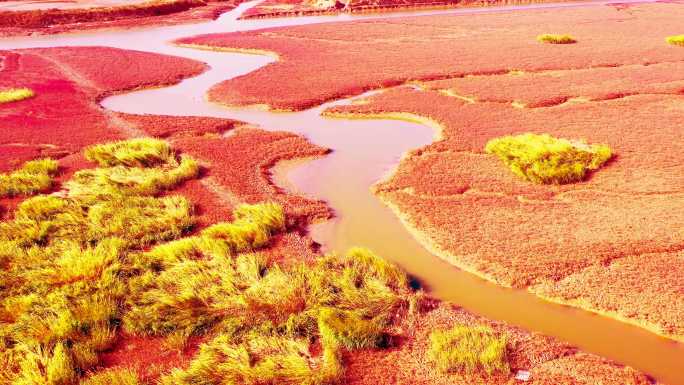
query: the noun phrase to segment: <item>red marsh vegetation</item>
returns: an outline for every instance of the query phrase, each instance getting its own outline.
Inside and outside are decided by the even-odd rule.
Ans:
[[[259,251],[269,262],[264,278],[289,273],[299,285],[308,282],[296,274],[311,274],[305,265],[293,271],[270,264],[279,261],[299,262],[320,260],[312,241],[300,233],[301,225],[330,214],[323,203],[285,194],[271,184],[268,169],[280,160],[323,155],[328,151],[292,134],[257,130],[229,120],[204,118],[130,115],[105,111],[96,102],[106,95],[145,86],[170,84],[206,70],[204,65],[190,60],[108,48],[90,47],[18,50],[2,53],[2,88],[29,87],[36,96],[2,106],[3,131],[1,146],[12,150],[0,157],[2,172],[16,169],[21,161],[58,154],[61,174],[56,178],[57,188],[69,178],[72,195],[79,191],[88,192],[92,187],[78,180],[86,174],[75,172],[93,167],[97,152],[105,156],[112,147],[86,150],[87,161],[81,150],[93,144],[142,136],[164,136],[182,156],[195,158],[200,168],[185,176],[186,181],[155,197],[137,197],[152,202],[179,194],[192,202],[195,234],[217,234],[220,229],[209,225],[234,219],[237,204],[274,201],[284,208],[284,219]],[[391,312],[387,313],[378,302],[373,309],[381,312],[385,332],[393,337],[380,339],[376,327],[363,320],[347,331],[341,319],[357,315],[320,310],[328,316],[312,326],[326,336],[312,335],[314,343],[270,337],[281,348],[305,346],[309,350],[286,356],[272,347],[260,352],[304,364],[297,369],[309,374],[321,361],[326,365],[339,364],[347,370],[343,373],[336,366],[324,377],[356,384],[402,384],[431,383],[506,384],[517,370],[530,370],[533,384],[571,383],[650,384],[649,378],[637,371],[576,350],[551,338],[478,317],[459,309],[407,291],[407,278],[395,268],[362,253],[359,261],[347,260],[350,269],[371,269],[360,275],[375,282],[345,286],[343,299],[359,290],[372,290],[356,294],[355,303],[366,303],[369,294],[380,295],[378,301],[391,300]],[[211,324],[200,323],[181,332],[199,336],[180,341],[188,334],[125,334],[121,326],[108,320],[89,325],[93,329],[67,327],[71,342],[62,341],[48,325],[39,337],[52,342],[38,342],[50,374],[32,370],[29,364],[17,369],[15,358],[32,362],[11,344],[0,349],[5,365],[0,379],[58,377],[68,385],[95,373],[87,383],[113,383],[110,376],[131,379],[132,383],[151,383],[160,377],[168,383],[190,383],[201,370],[202,360],[213,362],[230,356],[213,355],[213,349],[232,347],[218,340],[212,343]],[[486,376],[476,367],[465,371],[455,358],[456,372],[446,374],[436,370],[427,352],[434,351],[430,337],[433,330],[465,326],[486,330],[492,341],[503,341],[504,350],[494,357],[508,371]],[[150,320],[128,317],[125,309],[120,310],[128,329],[144,328],[159,315],[187,314],[180,322],[192,324],[211,313],[208,307],[197,306],[189,316],[176,293],[173,285],[186,283],[190,276],[177,276],[160,265],[150,274],[160,274],[155,281],[169,280],[164,300],[148,304],[163,307],[158,311],[140,307],[137,314],[151,314]],[[294,323],[306,321],[308,316],[295,314],[301,301],[269,303],[263,296],[250,297],[254,319],[238,319],[244,326],[255,320],[265,321],[254,333],[263,333],[285,313],[269,313],[270,306],[285,306],[293,312]],[[0,326],[15,324],[31,325],[33,317],[14,318],[24,308],[2,308]],[[22,199],[0,199],[0,204],[9,209],[2,226],[14,224],[14,208]],[[42,200],[58,203],[65,199],[60,194],[27,201],[21,210],[28,210]],[[77,274],[52,290],[69,290],[72,284],[91,285]],[[314,267],[336,275],[334,258]],[[22,262],[2,254],[0,260],[4,270]],[[93,346],[93,333],[105,326],[103,340]],[[25,233],[2,233],[11,247],[14,237],[26,238]],[[266,294],[275,278],[257,279]],[[212,262],[193,256],[182,263],[188,265]],[[231,360],[216,376],[234,374]],[[346,348],[331,350],[330,338],[339,340]],[[130,306],[144,306],[144,299],[126,298]],[[195,290],[203,290],[211,280],[195,284]],[[232,327],[224,311],[221,326]],[[297,383],[287,372],[282,383]],[[35,247],[52,247],[49,238]],[[34,298],[36,307],[51,306]],[[71,303],[81,311],[88,309],[82,304]],[[87,196],[77,201],[89,206]],[[127,274],[117,274],[115,279],[127,279]],[[114,172],[101,165],[100,172]],[[5,355],[10,349],[20,356]],[[169,374],[172,366],[182,369]],[[240,261],[256,256],[242,255]],[[227,129],[235,134],[223,136]],[[196,345],[205,340],[210,345]]]
[[[96,7],[86,4],[82,7],[69,7],[63,8],[53,7],[33,9],[22,9],[0,8],[0,36],[13,36],[35,34],[52,34],[72,31],[100,29],[105,28],[123,28],[138,27],[148,25],[171,25],[211,20],[216,19],[219,15],[236,7],[240,1],[226,0],[151,0]]]
[[[438,16],[362,21],[345,24],[325,24],[202,36],[180,39],[180,43],[212,46],[220,48],[255,49],[277,52],[282,60],[243,76],[231,79],[216,86],[208,93],[211,100],[224,104],[245,105],[264,103],[276,109],[299,110],[341,97],[355,95],[367,90],[398,85],[411,80],[433,80],[481,74],[502,74],[513,70],[536,71],[643,65],[682,61],[684,51],[665,42],[664,37],[678,33],[680,27],[676,22],[681,15],[681,6],[677,4],[657,4],[629,8],[639,11],[638,16],[608,6],[559,10],[534,10],[517,14],[512,20],[509,14],[495,14],[460,16]],[[541,44],[535,40],[538,34],[557,30],[571,32],[582,44],[562,45]],[[292,79],[292,82],[273,82],[272,79]],[[434,45],[441,47],[437,55],[434,51]]]
[[[345,13],[366,13],[423,9],[436,9],[462,7],[476,7],[510,5],[550,2],[543,0],[483,0],[468,0],[464,1],[460,0],[265,0],[246,11],[240,19],[279,17],[290,17],[294,16]]]
[[[209,91],[210,100],[230,105],[266,104],[275,109],[297,110],[372,89],[408,84],[371,97],[366,103],[334,108],[327,113],[346,117],[381,116],[427,121],[442,131],[440,140],[405,157],[393,177],[375,187],[378,195],[395,209],[424,244],[451,262],[504,286],[526,287],[544,297],[613,316],[675,339],[683,339],[682,269],[677,254],[683,247],[684,185],[682,164],[681,123],[684,116],[684,85],[677,75],[684,60],[684,50],[665,41],[666,37],[681,34],[682,4],[668,4],[530,11],[525,13],[427,17],[377,20],[283,28],[237,33],[208,35],[183,39],[179,42],[228,49],[256,49],[276,52],[281,60],[249,74],[223,82]],[[581,183],[561,185],[535,185],[514,175],[495,156],[484,153],[485,144],[496,137],[529,132],[609,145],[615,157]],[[573,35],[576,44],[540,44],[536,36],[555,31]],[[638,269],[639,262],[662,270]],[[588,284],[624,280],[616,285]],[[666,299],[654,305],[655,296]],[[669,261],[665,266],[653,261]]]

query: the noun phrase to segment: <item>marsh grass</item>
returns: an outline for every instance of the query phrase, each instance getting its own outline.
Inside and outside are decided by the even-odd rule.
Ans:
[[[11,88],[9,89],[0,90],[0,104],[8,103],[13,102],[24,100],[35,96],[34,91],[28,88]]]
[[[318,318],[318,326],[323,340],[328,345],[332,344],[343,346],[351,350],[378,347],[382,341],[384,325],[374,321],[362,318],[357,312],[330,308],[324,308],[320,310]]]
[[[183,182],[197,177],[199,173],[199,165],[195,160],[189,157],[181,157],[180,163],[173,162],[150,168],[118,165],[100,168],[83,170],[76,172],[72,179],[64,184],[70,196],[81,200],[100,201],[115,198],[120,200],[124,196],[156,195]]]
[[[566,35],[550,34],[543,34],[536,37],[539,42],[550,44],[573,44],[577,42],[575,38],[570,35],[564,34]]]
[[[507,341],[505,337],[497,335],[491,328],[484,326],[472,326],[458,325],[450,329],[433,331],[430,336],[430,347],[428,353],[428,357],[441,372],[458,372],[475,373],[483,370],[486,374],[502,373],[507,374],[510,370],[507,358]]]
[[[58,164],[55,160],[49,159],[41,159],[29,161],[24,163],[21,168],[10,173],[0,174],[0,197],[23,195],[29,195],[49,190],[54,185],[54,177],[58,171]]]
[[[582,141],[553,138],[547,134],[540,135],[530,133],[514,136],[506,136],[490,140],[486,145],[485,152],[497,155],[516,175],[538,184],[562,184],[578,182],[583,180],[589,171],[597,170],[612,157],[612,150],[607,145],[589,145]]]
[[[283,207],[273,202],[237,206],[231,222],[218,223],[188,237],[195,220],[191,202],[166,191],[197,175],[197,163],[189,157],[177,157],[171,148],[157,140],[134,140],[89,147],[87,157],[101,165],[96,169],[78,171],[65,185],[65,195],[36,195],[19,204],[12,219],[0,224],[0,364],[4,369],[0,374],[0,385],[48,384],[53,385],[98,384],[136,385],[139,381],[135,373],[109,370],[88,375],[98,364],[98,353],[111,347],[120,328],[137,335],[165,336],[167,349],[181,349],[191,336],[204,335],[208,340],[187,368],[174,370],[161,378],[161,384],[330,384],[338,382],[343,374],[342,351],[378,347],[396,315],[407,308],[411,294],[405,273],[366,249],[353,249],[343,255],[326,255],[315,261],[282,263],[260,252],[276,234],[287,230]],[[33,162],[25,166],[22,172],[36,172],[52,168]],[[321,344],[320,353],[312,354],[312,344]]]
[[[95,162],[101,167],[123,166],[132,167],[153,167],[163,164],[169,164],[173,165],[175,162],[175,157],[171,148],[167,142],[162,140],[151,138],[137,138],[128,140],[95,145],[86,148],[85,155],[88,160]]]
[[[170,374],[162,378],[161,385],[194,384],[200,383],[213,384],[233,384],[250,385],[273,384],[293,385],[306,384],[317,384],[316,360],[309,352],[309,342],[276,336],[258,335],[236,342],[227,335],[221,335],[202,346],[199,353],[186,370],[176,369]]]
[[[100,176],[97,187],[108,193],[84,194],[82,190],[92,191],[75,177],[64,186],[71,189],[64,195],[40,195],[26,199],[17,207],[12,220],[0,223],[0,362],[3,366],[0,384],[77,384],[81,375],[98,363],[97,353],[110,347],[114,340],[118,323],[125,310],[122,305],[128,294],[128,281],[133,271],[131,256],[149,245],[181,237],[194,223],[192,206],[184,197],[170,195],[157,198],[157,194],[195,175],[191,172],[178,172],[183,163],[169,157],[162,163],[156,162],[154,167],[133,167],[118,165],[82,171]],[[32,175],[51,175],[57,170],[55,161],[42,160],[27,163],[17,172]],[[142,177],[123,180],[112,175],[129,175],[132,168]],[[46,184],[30,191],[47,189]],[[117,149],[125,147],[124,142],[118,144]]]
[[[364,249],[354,249],[342,256],[328,255],[313,264],[300,262],[284,266],[251,249],[250,242],[243,243],[251,250],[246,253],[233,248],[217,245],[226,241],[233,232],[219,231],[210,227],[196,236],[160,245],[136,256],[138,269],[146,271],[129,282],[131,296],[127,304],[130,310],[123,318],[124,328],[131,333],[166,336],[176,340],[199,334],[213,335],[215,339],[203,346],[200,353],[187,369],[179,369],[161,380],[165,384],[193,384],[203,380],[209,383],[229,383],[239,377],[244,384],[278,383],[283,384],[326,384],[338,381],[343,371],[339,351],[379,347],[392,317],[402,306],[407,308],[408,280],[400,270]],[[269,203],[239,208],[246,216],[236,215],[235,222],[248,220],[266,227],[266,234],[282,227],[284,216],[273,215],[274,205]],[[315,357],[309,356],[308,346],[315,341],[321,341],[324,353]]]
[[[680,46],[684,47],[684,35],[677,35],[673,36],[670,36],[666,38],[666,42],[672,45]]]
[[[133,370],[127,369],[111,369],[109,370],[105,370],[101,372],[93,374],[80,382],[81,385],[137,385],[141,384],[137,374]]]

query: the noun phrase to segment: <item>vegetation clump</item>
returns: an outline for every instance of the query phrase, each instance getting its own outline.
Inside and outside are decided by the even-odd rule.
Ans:
[[[30,98],[36,95],[34,93],[30,88],[12,88],[8,89],[0,90],[0,104],[8,103],[13,102],[19,101]]]
[[[207,236],[215,233],[209,228],[197,236],[157,246],[140,257],[141,267],[150,266],[147,271],[130,282],[132,296],[128,304],[131,310],[123,318],[125,329],[136,334],[160,335],[174,338],[202,334],[216,336],[202,347],[200,353],[187,369],[178,369],[161,379],[163,384],[194,384],[201,380],[211,384],[231,383],[328,384],[340,379],[343,370],[339,351],[379,347],[395,313],[407,306],[408,280],[400,270],[364,249],[353,249],[343,256],[328,255],[313,263],[298,262],[284,266],[261,254],[252,252],[242,253],[231,248],[212,245],[222,239]],[[314,341],[320,341],[323,352],[317,356],[311,356],[308,347]]]
[[[181,157],[180,163],[169,163],[156,167],[132,167],[120,165],[82,170],[76,172],[71,180],[65,183],[69,196],[77,199],[94,201],[110,199],[114,197],[133,196],[153,196],[171,188],[183,182],[197,177],[199,173],[199,165],[195,160],[189,157]]]
[[[202,346],[198,355],[190,364],[189,368],[185,370],[177,369],[162,379],[161,385],[194,384],[200,383],[207,384],[233,384],[250,385],[273,384],[294,385],[319,383],[316,365],[316,360],[309,351],[309,343],[305,340],[299,340],[277,336],[254,336],[239,342],[234,341],[229,335],[223,334]]]
[[[102,167],[122,166],[133,167],[153,167],[162,164],[171,163],[175,163],[175,156],[168,143],[162,140],[151,138],[138,138],[128,140],[95,145],[88,147],[85,151],[85,155],[88,160],[95,162]]]
[[[58,164],[55,160],[49,159],[42,159],[29,161],[24,163],[21,168],[13,172],[0,174],[0,198],[21,195],[31,195],[39,192],[43,192],[52,188],[54,182],[53,178],[57,174],[58,168]]]
[[[382,341],[383,333],[383,325],[370,320],[363,319],[356,312],[328,308],[324,308],[319,311],[318,326],[321,334],[324,341],[343,346],[349,349],[358,349],[378,347]]]
[[[676,36],[671,36],[666,38],[667,43],[678,46],[684,46],[684,35],[674,35]]]
[[[536,37],[539,42],[551,44],[573,44],[577,42],[575,38],[570,35],[564,34],[566,35],[550,34],[543,34]]]
[[[466,326],[458,325],[450,329],[434,331],[430,336],[430,348],[427,355],[441,372],[461,372],[472,373],[484,370],[487,374],[500,373],[507,374],[510,370],[507,358],[507,341],[505,336],[498,336],[491,328],[484,326]]]
[[[25,200],[17,208],[11,220],[0,222],[0,371],[0,385],[32,384],[63,385],[88,384],[138,385],[139,380],[135,373],[111,369],[87,376],[98,364],[98,354],[111,347],[120,329],[132,334],[163,336],[171,347],[182,347],[191,336],[204,335],[208,339],[188,367],[170,372],[161,377],[161,384],[331,384],[342,378],[341,351],[380,346],[397,313],[408,306],[410,291],[407,277],[401,270],[364,249],[353,249],[341,256],[327,255],[313,261],[284,262],[260,251],[278,233],[287,230],[283,207],[271,202],[238,206],[231,222],[216,223],[190,236],[195,220],[191,203],[185,198],[164,193],[181,182],[197,175],[193,159],[176,156],[168,146],[154,142],[150,147],[136,139],[86,149],[100,167],[78,172],[65,185],[67,191],[60,195],[39,195]],[[321,349],[312,349],[312,344],[320,344]]]
[[[490,140],[486,145],[485,152],[497,155],[515,174],[532,182],[542,184],[564,184],[582,181],[589,171],[597,170],[612,157],[611,149],[605,145],[589,145],[583,141],[554,138],[546,133],[542,135],[528,133],[514,136],[506,136]]]
[[[0,384],[76,384],[83,373],[98,363],[97,353],[111,346],[124,309],[121,305],[128,294],[127,282],[131,271],[131,256],[149,245],[178,238],[189,230],[194,223],[191,204],[181,196],[155,196],[165,188],[175,187],[169,182],[153,190],[145,190],[146,196],[132,186],[149,182],[143,177],[122,184],[119,178],[101,178],[99,186],[110,193],[90,196],[86,194],[40,195],[27,199],[18,206],[12,220],[0,223],[0,363],[3,368]],[[26,163],[20,172],[31,174],[52,173],[57,169],[53,160]],[[174,160],[169,159],[166,163],[145,169],[168,180],[172,178]],[[103,175],[114,175],[112,169],[125,165],[94,169]],[[73,179],[66,186],[79,187]]]
[[[141,383],[137,375],[133,370],[127,369],[112,369],[100,372],[93,375],[80,382],[80,385],[140,385]]]

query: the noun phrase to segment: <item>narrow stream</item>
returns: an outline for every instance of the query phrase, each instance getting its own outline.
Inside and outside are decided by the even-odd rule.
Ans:
[[[277,113],[247,108],[228,108],[206,102],[204,95],[207,89],[218,82],[253,71],[273,61],[272,57],[221,52],[204,51],[173,46],[167,42],[182,37],[205,33],[227,32],[289,25],[426,14],[465,14],[510,11],[521,9],[602,5],[607,1],[581,5],[570,3],[393,14],[352,16],[347,15],[237,21],[237,17],[255,3],[246,3],[211,23],[134,30],[0,40],[0,49],[38,47],[99,45],[181,56],[209,63],[211,70],[170,87],[143,90],[106,98],[101,104],[106,108],[127,113],[224,117],[244,121],[268,130],[285,130],[305,136],[314,143],[334,150],[330,155],[320,159],[276,167],[276,182],[289,190],[327,201],[338,215],[334,220],[312,227],[312,237],[330,250],[342,251],[351,246],[364,246],[400,265],[426,285],[434,296],[453,302],[480,315],[560,338],[585,350],[635,367],[670,385],[684,385],[684,345],[658,336],[643,329],[577,309],[546,302],[523,290],[506,289],[459,270],[426,251],[406,230],[395,215],[371,193],[369,187],[392,171],[406,151],[428,144],[434,140],[432,129],[416,123],[390,120],[346,120],[321,117],[321,112],[332,105],[347,104],[353,99],[336,101],[303,112]]]

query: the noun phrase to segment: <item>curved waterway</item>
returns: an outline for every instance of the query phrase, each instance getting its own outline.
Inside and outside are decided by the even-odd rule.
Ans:
[[[347,15],[237,21],[237,17],[255,3],[246,3],[212,22],[190,25],[0,40],[0,49],[40,47],[100,45],[181,56],[209,63],[211,70],[170,87],[143,90],[106,98],[101,104],[106,108],[127,113],[146,114],[209,116],[237,119],[268,130],[285,130],[305,136],[313,143],[333,149],[333,153],[323,158],[280,165],[275,172],[275,182],[291,191],[327,201],[336,212],[336,219],[311,227],[311,236],[329,250],[344,250],[351,246],[365,246],[402,267],[422,282],[435,297],[453,302],[475,313],[559,338],[585,350],[637,368],[670,385],[684,385],[684,345],[658,336],[640,328],[578,309],[546,302],[525,291],[502,288],[456,268],[425,250],[404,227],[395,215],[370,192],[370,186],[391,173],[405,152],[432,142],[436,133],[422,124],[392,120],[347,120],[322,117],[321,112],[333,105],[352,103],[352,99],[332,102],[301,112],[279,113],[247,108],[230,108],[209,103],[205,99],[206,90],[218,82],[253,71],[276,60],[267,56],[197,50],[174,46],[168,42],[178,38],[198,34],[249,30],[270,27],[375,18],[433,14],[466,14],[534,9],[605,5],[607,0],[582,4],[570,3],[355,16]],[[645,1],[623,0],[619,3]]]

